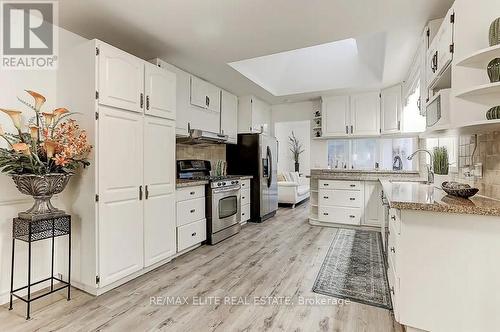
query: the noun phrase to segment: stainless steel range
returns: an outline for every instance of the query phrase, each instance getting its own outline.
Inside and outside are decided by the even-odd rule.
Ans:
[[[179,160],[177,163],[177,176],[181,179],[190,179],[197,180],[201,179],[210,181],[206,188],[206,201],[207,234],[208,244],[215,244],[227,238],[236,234],[240,231],[241,210],[240,181],[238,176],[210,176],[211,165],[209,161],[201,160]]]

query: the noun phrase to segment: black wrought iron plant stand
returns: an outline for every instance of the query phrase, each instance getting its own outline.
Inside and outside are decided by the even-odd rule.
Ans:
[[[13,218],[13,225],[12,250],[11,278],[10,299],[9,311],[13,309],[13,296],[27,304],[26,319],[30,319],[30,308],[31,302],[58,291],[67,288],[67,300],[70,301],[71,289],[70,279],[71,275],[71,215],[63,215],[55,217],[38,220],[31,220],[19,218]],[[52,239],[51,254],[51,276],[35,282],[31,283],[31,267],[32,243],[46,239]],[[28,243],[28,266],[27,285],[19,288],[14,289],[14,274],[15,252],[15,239]],[[54,252],[55,238],[68,234],[68,282],[54,276]],[[33,297],[31,293],[32,287],[50,280],[50,291],[46,291]],[[22,296],[15,293],[27,289],[27,296]],[[54,287],[54,281],[60,282],[60,286]]]

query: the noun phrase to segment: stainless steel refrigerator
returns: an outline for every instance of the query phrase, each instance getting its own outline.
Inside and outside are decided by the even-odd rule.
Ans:
[[[261,134],[238,134],[238,145],[227,145],[227,166],[228,174],[233,175],[249,175],[253,176],[251,183],[251,221],[256,222],[261,222],[275,215],[278,205],[277,170],[278,143],[276,138]]]

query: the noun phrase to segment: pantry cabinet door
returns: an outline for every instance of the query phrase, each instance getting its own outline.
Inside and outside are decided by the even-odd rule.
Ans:
[[[343,137],[348,136],[350,131],[349,124],[349,96],[336,96],[334,97],[330,97],[324,98],[322,103],[323,113],[323,137]]]
[[[238,110],[238,98],[234,95],[226,91],[222,90],[221,95],[221,111],[220,122],[221,120],[220,130],[222,134],[228,135],[228,143],[232,143],[236,144],[237,140]]]
[[[145,103],[145,114],[168,119],[175,119],[176,115],[176,74],[168,70],[146,62],[145,71],[145,94],[146,98]]]
[[[402,99],[402,89],[401,85],[397,85],[392,87],[385,89],[381,91],[381,133],[386,134],[399,133],[401,129],[401,121]]]
[[[350,97],[351,103],[351,107],[350,112],[352,129],[351,132],[354,136],[376,136],[380,134],[380,101],[379,92],[372,92],[363,94],[353,95]]]
[[[99,114],[98,131],[99,135],[97,148],[98,158],[98,186],[99,190],[98,211],[98,252],[100,287],[106,286],[143,268],[143,202],[140,198],[140,187],[143,182],[143,121],[142,114],[124,111],[106,106],[99,106]]]
[[[142,112],[144,99],[143,93],[144,89],[144,61],[121,50],[101,42],[97,44],[99,50],[98,59],[98,73],[98,99],[100,104],[137,112]]]
[[[144,263],[146,267],[168,258],[176,253],[176,229],[175,206],[175,121],[151,117],[146,117],[144,124],[144,182],[145,186],[144,207]]]

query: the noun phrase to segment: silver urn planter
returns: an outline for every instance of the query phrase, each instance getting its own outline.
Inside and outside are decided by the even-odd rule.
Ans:
[[[65,214],[65,212],[54,207],[50,201],[53,196],[62,192],[65,188],[73,174],[53,173],[54,174],[38,175],[30,174],[16,175],[12,175],[12,178],[18,190],[22,193],[34,197],[34,203],[32,207],[26,211],[18,214],[20,218],[31,220],[39,220],[47,218],[51,218],[61,216]]]

